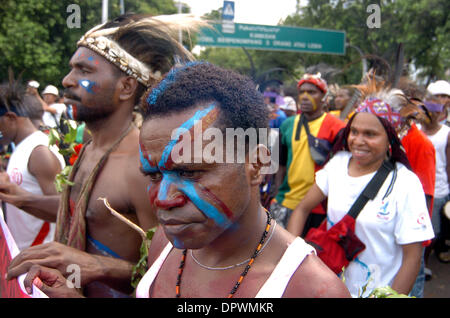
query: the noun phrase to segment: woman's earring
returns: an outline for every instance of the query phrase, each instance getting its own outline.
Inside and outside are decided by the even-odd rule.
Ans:
[[[392,148],[390,144],[389,145],[387,152],[387,156],[389,160],[392,156]]]

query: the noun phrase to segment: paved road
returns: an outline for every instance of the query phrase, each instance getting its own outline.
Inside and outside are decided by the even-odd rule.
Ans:
[[[450,263],[445,264],[438,261],[436,257],[433,251],[429,258],[427,266],[432,270],[432,279],[425,282],[424,294],[424,298],[450,298]]]

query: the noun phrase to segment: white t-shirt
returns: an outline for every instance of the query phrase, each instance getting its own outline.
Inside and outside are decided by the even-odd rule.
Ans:
[[[448,136],[450,132],[450,128],[445,125],[441,125],[441,128],[433,135],[426,135],[433,144],[435,148],[436,162],[436,168],[435,191],[435,198],[441,198],[446,197],[449,193],[449,183],[448,185],[446,166],[447,164],[446,151]]]
[[[62,103],[55,103],[50,105],[52,108],[56,109],[56,113],[55,114],[45,111],[42,118],[44,125],[49,127],[54,128],[58,126],[62,115],[66,110],[66,105]]]
[[[21,141],[15,148],[8,162],[7,171],[11,181],[17,184],[24,189],[32,193],[42,195],[43,193],[36,178],[28,172],[28,162],[32,151],[38,146],[43,145],[48,146],[48,136],[40,131],[36,131]],[[20,250],[30,247],[38,235],[45,222],[41,219],[29,214],[13,205],[6,203],[6,222],[17,245]],[[48,226],[48,231],[42,231],[46,235],[43,244],[54,240],[55,223],[51,222]],[[57,148],[49,147],[58,159],[62,170],[65,165],[64,158],[57,152]]]
[[[353,297],[368,296],[374,288],[379,287],[391,286],[394,279],[402,263],[402,249],[401,245],[429,240],[434,237],[431,223],[422,186],[417,176],[400,163],[396,163],[397,173],[395,182],[389,195],[383,199],[393,179],[394,171],[389,174],[374,200],[369,200],[356,219],[355,232],[357,236],[366,246],[365,250],[355,258],[344,271],[345,283]],[[322,191],[328,198],[328,208],[327,212],[328,228],[339,221],[348,211],[368,183],[375,174],[375,172],[359,177],[352,177],[348,175],[348,165],[351,157],[351,153],[343,151],[338,153],[326,164],[324,168],[316,173],[316,183]],[[367,284],[367,288],[364,294],[360,295],[362,287]]]

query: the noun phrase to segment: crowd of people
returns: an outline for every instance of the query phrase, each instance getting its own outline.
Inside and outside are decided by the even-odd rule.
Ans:
[[[378,287],[391,286],[396,292],[422,298],[425,278],[431,276],[426,264],[432,252],[443,262],[448,262],[448,219],[444,213],[449,200],[450,128],[447,119],[450,102],[450,84],[442,80],[435,81],[423,90],[410,80],[401,81],[395,89],[373,74],[369,74],[357,85],[347,85],[333,89],[320,74],[304,74],[298,81],[295,94],[284,94],[283,87],[268,87],[261,93],[249,78],[207,62],[198,62],[172,35],[180,26],[193,31],[205,22],[197,20],[153,18],[127,14],[88,31],[79,41],[69,63],[71,70],[62,81],[63,95],[51,84],[39,94],[39,82],[29,81],[25,89],[12,80],[0,86],[0,144],[11,153],[0,176],[0,193],[5,219],[21,252],[10,264],[7,280],[26,274],[25,285],[30,292],[34,285],[51,297],[367,297]],[[228,162],[215,147],[214,160],[185,150],[197,147],[199,135],[211,131],[226,135],[228,129],[268,129],[268,139],[254,144],[245,139],[245,162]],[[325,233],[343,221],[385,166],[389,167],[379,187],[359,209],[347,231],[352,239],[338,244],[346,252],[347,264],[335,272],[324,258],[325,250],[310,239],[313,231],[323,227]],[[83,129],[79,141],[82,147],[71,169],[63,193],[57,193],[53,181],[68,163],[55,146],[48,147],[48,131],[53,128],[64,134],[64,121],[69,118]],[[129,224],[111,215],[108,207],[97,198],[107,198],[111,207],[145,232],[156,228],[148,253],[147,266],[136,288],[131,287],[136,265],[140,259],[142,238]],[[81,270],[80,286],[67,285],[67,266],[77,264]],[[263,157],[271,153],[279,169],[265,174],[266,162]],[[211,146],[204,137],[200,142],[201,155]],[[182,151],[183,162],[176,161],[175,152],[185,145]],[[348,250],[357,241],[358,249]]]

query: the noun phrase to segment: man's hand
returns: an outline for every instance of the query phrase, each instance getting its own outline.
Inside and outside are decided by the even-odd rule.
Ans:
[[[27,272],[31,269],[33,265],[38,265],[58,270],[65,278],[73,273],[68,270],[68,266],[75,264],[81,269],[80,274],[80,284],[82,286],[96,279],[98,275],[102,273],[102,268],[97,259],[94,255],[67,246],[57,242],[53,242],[31,247],[20,252],[12,261],[8,269],[7,279],[9,280]]]
[[[22,188],[18,185],[10,181],[9,175],[5,172],[0,172],[0,200],[11,204],[19,208],[23,207],[25,199],[28,193],[27,191]]]
[[[51,298],[77,298],[84,297],[74,287],[69,285],[63,275],[57,270],[42,266],[37,265],[33,265],[28,272],[24,280],[24,285],[28,293],[31,294],[33,286],[34,285]]]

